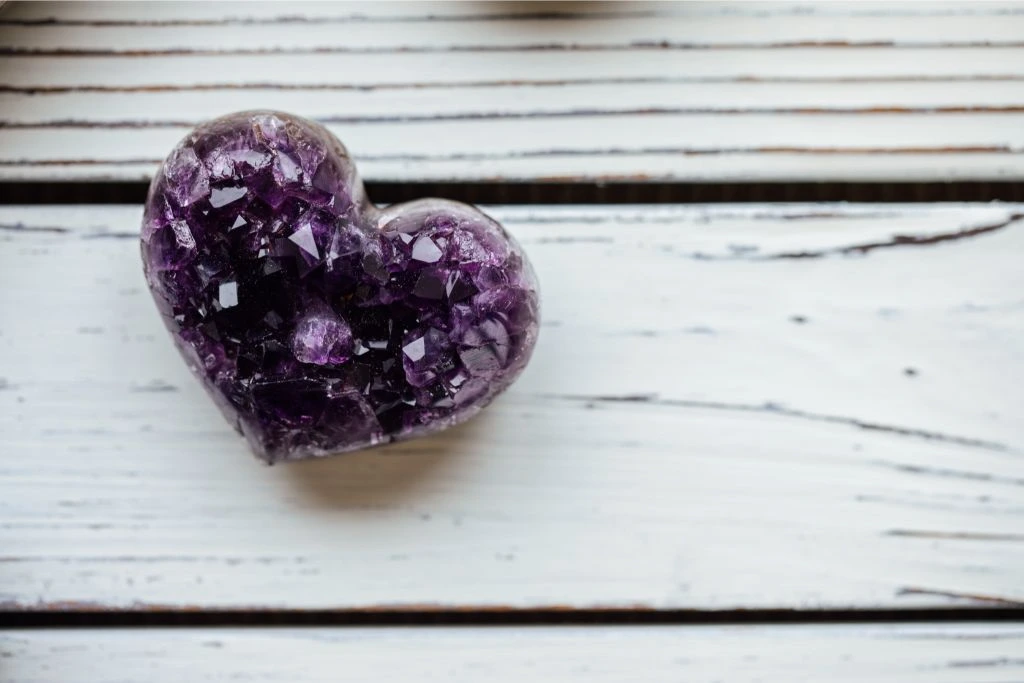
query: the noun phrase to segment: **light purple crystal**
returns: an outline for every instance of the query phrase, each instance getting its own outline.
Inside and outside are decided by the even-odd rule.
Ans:
[[[234,114],[199,126],[172,151],[151,185],[142,228],[142,253],[146,277],[162,315],[183,354],[231,422],[247,438],[257,455],[270,462],[339,453],[437,431],[472,417],[517,377],[529,360],[538,332],[537,281],[520,247],[496,222],[470,205],[430,198],[380,210],[368,202],[353,164],[342,144],[321,126],[293,115],[261,111]]]

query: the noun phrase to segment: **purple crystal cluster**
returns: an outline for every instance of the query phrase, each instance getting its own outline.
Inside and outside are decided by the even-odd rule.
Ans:
[[[171,152],[150,187],[142,228],[142,253],[146,276],[159,308],[182,353],[226,415],[261,457],[269,462],[338,453],[430,433],[473,416],[517,377],[529,359],[538,331],[538,296],[535,276],[520,247],[495,221],[471,206],[443,200],[422,200],[380,210],[369,203],[346,149],[322,127],[305,119],[276,112],[243,112],[200,125]]]

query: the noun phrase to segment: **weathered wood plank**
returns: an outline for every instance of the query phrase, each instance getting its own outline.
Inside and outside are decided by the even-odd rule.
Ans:
[[[830,169],[856,169],[865,177],[879,178],[878,158],[900,159],[905,178],[934,179],[937,164],[952,178],[1004,179],[1024,168],[1024,113],[948,114],[941,117],[876,114],[855,140],[846,135],[865,118],[848,114],[782,116],[758,114],[740,116],[647,114],[631,116],[633,125],[623,126],[622,117],[603,115],[586,117],[586,126],[577,117],[502,120],[500,127],[490,120],[423,121],[404,123],[327,124],[351,149],[365,177],[414,179],[426,177],[422,169],[429,167],[432,180],[459,179],[469,176],[476,180],[497,180],[510,178],[573,179],[588,173],[602,179],[654,179],[749,178],[749,172],[734,165],[737,158],[749,159],[764,179],[796,179],[810,164],[830,178]],[[105,177],[118,176],[145,178],[188,129],[183,127],[131,129],[0,129],[0,170],[12,177]],[[615,141],[594,132],[621,129]],[[610,172],[595,175],[594,168],[604,168]],[[958,168],[944,167],[956,160]],[[987,165],[998,159],[998,168]]]
[[[342,458],[270,468],[258,465],[212,407],[166,339],[141,277],[136,240],[140,207],[73,208],[6,207],[1,210],[0,373],[0,599],[6,609],[271,607],[341,609],[462,607],[831,608],[1022,604],[1024,550],[1024,375],[1022,371],[1024,207],[1011,205],[888,206],[776,205],[692,207],[498,207],[493,210],[530,252],[542,282],[545,320],[535,358],[522,379],[479,420],[434,438]]]
[[[562,681],[721,681],[754,682],[803,680],[960,683],[1002,683],[1024,677],[1024,630],[1013,624],[947,624],[939,625],[857,625],[691,627],[444,628],[421,629],[209,629],[70,631],[17,631],[0,634],[0,654],[7,683],[111,683],[125,681],[247,681],[284,680],[295,683],[378,680],[515,681],[539,677]]]
[[[241,5],[193,13],[174,3],[156,13],[132,4],[89,7],[44,4],[5,7],[0,27],[0,179],[143,179],[191,124],[240,108],[265,107],[294,111],[330,123],[357,155],[366,177],[375,180],[851,180],[1001,180],[1024,177],[1024,90],[1024,11],[1017,5],[911,3],[897,6],[760,4],[756,5],[665,3],[620,8],[589,5],[532,5],[471,8],[440,3],[368,9],[361,5],[291,5],[285,17],[272,5]]]
[[[201,100],[173,89],[154,92],[86,92],[54,93],[42,98],[0,92],[0,108],[5,128],[152,128],[193,126],[207,119],[210,110],[255,109],[264,106],[268,97],[274,97],[279,109],[304,112],[306,116],[328,123],[346,124],[519,119],[586,118],[595,116],[657,114],[714,114],[736,116],[747,114],[833,114],[1024,113],[1024,79],[1014,82],[822,83],[810,88],[804,83],[693,83],[684,88],[665,88],[652,92],[649,84],[609,83],[552,87],[544,85],[516,87],[486,86],[454,90],[445,98],[438,97],[438,88],[347,90],[314,89],[277,92],[273,89],[220,89],[204,94]]]
[[[177,4],[178,25],[149,20],[144,3],[116,12],[122,21],[62,24],[61,15],[75,10],[60,4],[41,11],[57,20],[53,22],[11,22],[20,30],[6,34],[2,53],[120,54],[297,52],[482,51],[527,49],[556,50],[617,50],[626,48],[679,49],[713,49],[743,47],[855,46],[1021,46],[1024,16],[1019,6],[998,5],[978,11],[915,10],[906,4],[891,11],[879,6],[870,11],[848,4],[802,13],[796,4],[738,8],[730,4],[651,3],[633,8],[606,8],[593,11],[583,4],[563,15],[541,3],[528,3],[517,12],[505,13],[503,7],[467,11],[454,4],[444,9],[450,16],[432,11],[434,4],[406,5],[399,16],[374,15],[358,3],[342,4],[325,15],[314,5],[294,9],[275,20],[239,21],[239,10],[222,9],[222,16],[236,15],[231,21],[212,22],[194,21],[188,3]],[[312,17],[310,21],[291,20],[304,9]],[[347,24],[354,30],[338,30]],[[144,23],[130,21],[133,15]]]
[[[182,56],[161,56],[139,59],[92,57],[0,57],[4,88],[34,92],[73,88],[150,90],[162,88],[207,89],[271,86],[278,88],[312,88],[357,89],[497,86],[632,83],[684,86],[702,82],[747,83],[770,82],[827,83],[831,82],[1000,81],[1020,81],[1024,76],[1016,48],[901,49],[889,48],[846,50],[831,48],[796,48],[776,51],[752,49],[686,52],[669,51],[654,57],[641,52],[569,52],[555,56],[535,51],[475,54],[471,60],[456,53],[319,55],[313,61],[302,55],[225,56],[214,59]]]
[[[914,17],[901,24],[873,16],[834,18],[778,16],[761,17],[719,16],[703,19],[666,16],[536,20],[431,22],[429,31],[419,22],[360,22],[357,30],[344,31],[329,22],[290,23],[284,32],[279,25],[256,24],[209,26],[149,26],[142,32],[137,25],[79,27],[48,24],[18,26],[18,31],[6,31],[0,53],[85,56],[124,55],[147,56],[163,54],[197,55],[290,53],[299,54],[387,52],[476,52],[538,50],[547,52],[643,49],[654,51],[763,47],[769,49],[811,46],[856,48],[884,46],[905,47],[1024,47],[1024,14],[1003,16],[960,16]]]

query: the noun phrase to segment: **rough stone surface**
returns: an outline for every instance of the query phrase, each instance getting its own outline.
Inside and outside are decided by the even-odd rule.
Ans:
[[[150,186],[142,230],[142,253],[146,277],[162,315],[180,350],[226,415],[262,459],[274,461],[340,453],[437,431],[472,417],[517,377],[529,359],[538,331],[538,297],[535,277],[520,247],[496,222],[472,206],[432,198],[379,210],[367,201],[354,166],[343,146],[321,126],[295,116],[263,111],[233,114],[198,127],[173,150]]]

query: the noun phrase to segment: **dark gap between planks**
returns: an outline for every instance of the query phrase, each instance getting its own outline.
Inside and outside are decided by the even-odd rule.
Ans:
[[[269,610],[129,609],[125,610],[75,609],[64,611],[39,610],[0,612],[0,629],[46,628],[201,627],[253,626],[258,627],[308,626],[312,627],[423,626],[666,625],[738,625],[975,622],[980,621],[1024,622],[1024,608],[967,607],[963,608],[835,610],[810,610],[764,609],[721,611],[621,609],[579,609],[563,608],[541,609],[489,608],[471,609],[398,609],[337,611],[327,610]]]
[[[644,204],[693,203],[848,202],[924,203],[943,202],[986,202],[991,201],[1024,202],[1024,181],[981,182],[852,183],[848,182],[745,183],[539,182],[367,182],[368,195],[378,204],[388,204],[429,196],[437,196],[478,204]],[[148,182],[40,182],[0,182],[0,205],[22,204],[140,204],[145,200]]]

